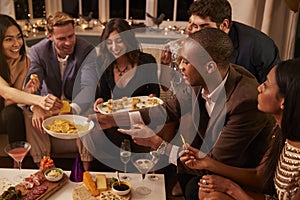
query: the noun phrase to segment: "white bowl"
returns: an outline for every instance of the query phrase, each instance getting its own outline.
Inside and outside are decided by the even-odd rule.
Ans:
[[[54,116],[50,117],[43,121],[42,126],[45,131],[50,135],[57,138],[64,139],[74,139],[83,136],[87,134],[92,130],[94,126],[94,122],[93,121],[87,122],[88,118],[86,117],[81,116],[77,115],[56,115],[58,116]],[[88,129],[84,131],[80,131],[77,133],[60,133],[48,130],[46,127],[47,127],[52,124],[53,124],[55,119],[67,120],[76,124],[81,125],[83,126],[88,125]]]
[[[62,169],[58,168],[51,168],[47,170],[46,170],[44,174],[47,180],[51,182],[56,182],[62,179],[64,173]]]
[[[119,195],[123,196],[121,195],[126,195],[130,192],[131,188],[131,184],[128,182],[124,181],[120,181],[120,182],[122,186],[123,184],[129,187],[127,188],[129,189],[123,190],[119,190],[115,187],[119,185],[119,182],[117,181],[113,183],[112,186],[112,192],[115,194]]]

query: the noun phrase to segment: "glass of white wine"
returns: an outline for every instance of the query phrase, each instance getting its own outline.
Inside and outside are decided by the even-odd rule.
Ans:
[[[126,173],[127,169],[127,163],[129,162],[131,155],[131,150],[130,141],[128,139],[124,139],[121,144],[120,151],[120,158],[121,160],[124,164],[124,175],[120,177],[124,180],[128,180],[126,181],[130,180],[129,175],[128,177]]]

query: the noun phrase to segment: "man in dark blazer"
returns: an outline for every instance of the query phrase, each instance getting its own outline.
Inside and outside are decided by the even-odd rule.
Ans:
[[[258,84],[254,76],[248,71],[242,67],[230,63],[230,58],[233,51],[233,46],[231,41],[227,34],[215,28],[208,28],[191,34],[183,46],[181,54],[183,58],[179,66],[184,78],[192,87],[195,95],[188,95],[188,93],[181,95],[177,92],[176,98],[166,101],[164,107],[156,107],[149,110],[144,110],[140,112],[145,124],[150,123],[151,127],[155,123],[163,122],[167,113],[167,121],[173,121],[180,118],[180,126],[193,125],[187,129],[181,129],[180,133],[191,146],[198,148],[204,153],[209,155],[215,159],[233,166],[249,168],[258,166],[267,148],[274,122],[267,114],[258,111],[257,106]],[[181,144],[174,145],[164,141],[150,129],[144,126],[140,126],[141,129],[121,130],[124,133],[131,134],[135,142],[141,145],[150,146],[161,151],[170,156],[169,161],[173,163],[178,157],[173,158],[175,152],[179,152]],[[202,171],[190,170],[180,162],[177,163],[179,179],[186,199],[198,199],[197,193],[198,189],[197,183],[201,176],[210,172]],[[191,113],[190,121],[186,120],[182,117],[187,112]],[[103,116],[97,116],[101,123]]]
[[[189,9],[190,19],[186,31],[187,34],[189,34],[207,27],[212,27],[217,28],[227,33],[233,42],[234,50],[230,62],[242,66],[249,70],[257,79],[259,83],[264,82],[268,73],[272,67],[280,61],[278,48],[272,39],[262,32],[254,28],[232,20],[232,11],[230,3],[226,0],[196,0],[191,5]]]
[[[48,37],[31,47],[29,54],[31,62],[29,71],[26,80],[30,79],[31,74],[36,74],[41,84],[39,95],[45,95],[50,93],[60,98],[72,102],[72,96],[78,93],[80,89],[75,87],[74,86],[77,74],[86,57],[94,47],[89,43],[75,36],[74,20],[69,16],[62,12],[58,12],[47,18],[47,25]],[[50,146],[49,135],[40,133],[43,132],[41,124],[43,120],[52,114],[38,107],[31,107],[32,115],[30,113],[25,116],[26,120],[27,138],[32,145],[31,154],[35,163],[39,163],[43,155],[50,155]],[[79,141],[79,150],[83,161],[91,161],[92,158]],[[78,106],[71,104],[73,114],[74,113],[80,113]],[[32,117],[32,128],[30,120]]]

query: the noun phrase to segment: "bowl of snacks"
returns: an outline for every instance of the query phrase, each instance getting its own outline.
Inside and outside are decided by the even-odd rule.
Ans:
[[[131,184],[129,182],[125,181],[117,181],[113,183],[112,186],[112,192],[115,194],[119,195],[123,196],[121,195],[126,195],[130,192],[131,188]]]
[[[83,116],[66,114],[67,115],[62,114],[64,115],[58,115],[50,117],[44,120],[42,124],[43,129],[50,135],[57,138],[64,139],[74,139],[80,137],[81,137],[87,134],[92,130],[94,126],[94,121],[89,121],[88,123],[88,118]]]
[[[47,170],[46,170],[44,174],[47,180],[51,182],[56,182],[62,179],[63,175],[63,170],[59,168],[51,168]]]

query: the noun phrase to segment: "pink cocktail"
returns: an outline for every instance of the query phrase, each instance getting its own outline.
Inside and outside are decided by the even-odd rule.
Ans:
[[[20,147],[19,147],[12,149],[7,152],[9,156],[10,155],[16,162],[22,162],[27,153],[28,153],[29,149],[24,148]]]
[[[31,146],[28,142],[24,141],[16,141],[18,142],[14,142],[7,145],[6,146],[4,149],[4,151],[18,163],[19,170],[21,170],[22,166],[22,162],[24,158],[31,148]],[[18,182],[22,181],[24,177],[21,174],[14,178],[16,182]]]

